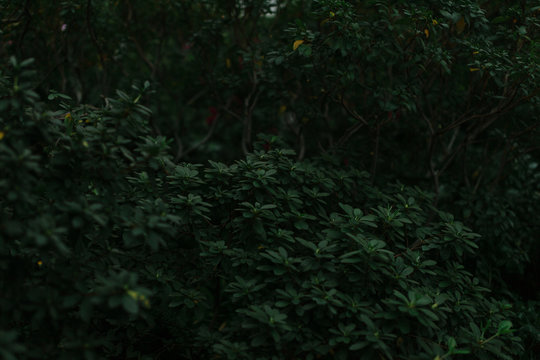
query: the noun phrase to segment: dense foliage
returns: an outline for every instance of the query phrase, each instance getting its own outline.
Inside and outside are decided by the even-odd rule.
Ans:
[[[4,334],[4,355],[20,352],[26,357],[73,358],[82,355],[121,357],[167,353],[182,358],[303,358],[330,354],[341,360],[360,350],[367,357],[381,356],[425,359],[457,353],[473,353],[487,359],[494,354],[511,356],[523,350],[517,338],[511,335],[510,304],[493,298],[461,264],[464,258],[475,253],[477,235],[451,216],[430,206],[430,197],[417,190],[396,184],[383,192],[370,185],[367,173],[340,169],[327,161],[297,163],[291,158],[292,150],[257,151],[231,166],[211,161],[208,166],[173,163],[164,138],[150,136],[143,120],[147,109],[121,91],[119,100],[110,99],[110,108],[95,110],[80,108],[64,117],[36,112],[10,119],[10,127],[0,146],[2,166],[12,169],[2,183],[2,243],[3,291],[2,314],[12,314],[3,320],[2,327],[19,329]],[[16,110],[15,97],[7,108]]]
[[[538,215],[540,208],[538,88],[540,8],[531,2],[429,1],[172,1],[13,1],[1,0],[0,62],[0,358],[184,358],[307,359],[322,358],[447,359],[464,357],[482,359],[532,359],[540,351]]]

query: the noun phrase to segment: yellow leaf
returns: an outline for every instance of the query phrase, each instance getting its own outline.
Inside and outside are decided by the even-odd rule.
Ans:
[[[288,108],[284,105],[281,105],[279,109],[279,114],[283,114],[287,109]]]
[[[462,17],[461,17],[456,24],[456,29],[458,34],[462,33],[465,29],[466,23],[465,24],[465,19]]]
[[[475,51],[474,50],[473,55],[475,55],[479,54],[479,51]]]
[[[334,17],[335,15],[335,13],[331,11],[330,14],[329,12],[330,17]]]
[[[479,68],[469,68],[469,71],[472,72],[478,71],[481,69]]]
[[[4,138],[5,134],[3,131],[0,131],[0,140],[2,140]]]
[[[434,25],[438,25],[438,21],[434,19],[432,19],[432,24]]]
[[[139,299],[138,298],[138,294],[139,295],[136,291],[131,290],[127,290],[127,294],[132,298],[135,300]]]
[[[228,57],[226,60],[226,66],[227,68],[231,68],[231,61]]]
[[[295,51],[300,45],[304,43],[304,40],[296,40],[293,44],[293,51]]]
[[[424,33],[427,39],[428,37],[429,39],[429,36],[430,34],[428,29],[424,29]]]
[[[144,299],[143,302],[143,306],[147,308],[150,308],[151,305],[148,299]]]

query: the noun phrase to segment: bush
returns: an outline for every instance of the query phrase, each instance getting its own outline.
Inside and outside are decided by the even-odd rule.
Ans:
[[[0,350],[4,358],[138,358],[227,359],[362,358],[442,359],[465,353],[476,359],[512,359],[525,351],[521,339],[513,334],[513,323],[522,324],[505,298],[493,298],[466,266],[477,254],[477,235],[451,215],[432,207],[432,197],[417,188],[396,184],[378,188],[371,184],[369,173],[343,167],[332,158],[295,162],[293,151],[267,148],[278,145],[279,139],[263,135],[254,152],[230,165],[211,161],[206,165],[173,163],[167,138],[149,136],[148,109],[138,102],[148,90],[148,84],[133,87],[132,94],[120,91],[102,109],[89,106],[70,107],[69,97],[58,93],[50,97],[54,104],[42,104],[26,83],[29,63],[12,60],[12,73],[3,79],[0,126],[0,168],[9,170],[0,182],[0,268],[0,311],[5,314],[0,321]],[[53,105],[61,109],[53,112],[46,110]]]
[[[378,352],[378,357],[445,357],[454,341],[478,358],[504,343],[499,355],[533,359],[540,350],[538,225],[533,214],[539,213],[539,49],[540,9],[532,2],[455,0],[373,1],[314,0],[186,1],[171,0],[73,1],[0,1],[4,15],[0,20],[0,225],[0,311],[11,316],[0,318],[0,353],[5,357],[110,357],[163,356],[191,358],[256,356],[307,357],[309,345],[313,356],[338,357]],[[314,288],[303,286],[320,273],[329,283],[318,286],[333,297],[358,295],[366,303],[357,320],[342,306],[319,304]],[[270,310],[288,316],[275,329],[279,342],[263,326],[244,329]],[[417,295],[426,302],[405,318],[395,300],[409,304]],[[275,276],[275,256],[285,256],[293,260],[294,269]],[[429,308],[437,299],[436,289],[448,297],[443,314]],[[367,319],[380,329],[378,342],[359,332],[368,330]],[[346,225],[352,207],[353,216],[368,217],[371,224]],[[352,286],[352,268],[361,264],[362,287]],[[312,253],[324,240],[332,251],[321,258]],[[291,289],[301,298],[287,304],[281,292]],[[233,283],[258,289],[242,297]],[[458,310],[456,290],[470,302]],[[355,250],[357,263],[347,263],[343,255]],[[519,340],[504,332],[511,320]],[[332,340],[346,327],[350,340]],[[239,355],[229,355],[233,346],[245,347]],[[414,272],[397,278],[397,267]],[[287,330],[308,321],[302,330]],[[420,189],[432,189],[433,195],[423,195]],[[462,274],[444,281],[453,271]],[[409,320],[409,328],[397,328]]]

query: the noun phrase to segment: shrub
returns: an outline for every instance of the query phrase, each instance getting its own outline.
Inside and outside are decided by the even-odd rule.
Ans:
[[[493,298],[466,265],[477,253],[477,234],[449,214],[433,208],[431,196],[418,189],[397,183],[375,188],[366,172],[340,166],[332,157],[295,162],[293,150],[269,149],[280,141],[263,135],[254,152],[229,165],[211,161],[204,165],[172,162],[167,138],[150,136],[147,108],[139,103],[149,85],[134,86],[131,93],[117,91],[117,98],[108,98],[106,107],[72,106],[67,95],[51,94],[52,104],[42,104],[27,82],[29,61],[19,63],[13,58],[11,73],[1,81],[0,166],[5,171],[0,183],[0,310],[3,315],[0,319],[0,352],[4,358],[145,358],[224,359],[365,358],[442,359],[465,353],[476,359],[513,358],[524,352],[521,339],[513,334],[512,323],[520,321],[504,298]]]

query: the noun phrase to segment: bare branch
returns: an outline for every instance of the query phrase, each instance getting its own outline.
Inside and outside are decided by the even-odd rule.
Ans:
[[[203,88],[203,89],[194,95],[187,101],[186,105],[191,105],[203,95],[209,90],[207,88]]]
[[[362,123],[356,123],[348,128],[335,144],[335,147],[340,147],[344,145],[350,138],[353,135],[365,125]]]
[[[376,128],[375,145],[375,147],[373,153],[372,173],[372,177],[371,182],[374,183],[376,173],[377,169],[377,165],[379,150],[380,130],[381,124],[379,123]]]
[[[245,98],[244,103],[244,116],[243,123],[242,146],[242,150],[246,156],[251,150],[252,144],[252,117],[253,111],[257,103],[260,93],[260,92],[257,88],[258,83],[257,76],[257,71],[254,67],[252,74],[252,87],[249,95]],[[251,99],[254,97],[252,101]]]
[[[368,122],[366,121],[364,117],[359,114],[354,110],[348,107],[348,106],[342,96],[341,99],[341,104],[348,114],[354,118],[354,119],[359,121],[358,123],[354,124],[348,128],[338,140],[334,147],[340,147],[344,145],[357,131],[361,129],[364,125],[369,126]]]
[[[300,146],[299,153],[297,159],[299,161],[303,160],[305,153],[306,148],[305,145],[305,140],[304,136],[303,131],[300,131],[299,140]]]
[[[143,61],[150,69],[153,75],[154,73],[155,75],[156,68],[154,64],[148,59],[143,50],[140,44],[136,38],[132,36],[129,36],[129,38],[134,44],[136,49],[139,56]]]
[[[183,144],[181,139],[177,132],[178,131],[174,131],[174,136],[177,146],[177,153],[175,157],[175,161],[178,161],[183,155]]]
[[[186,156],[200,147],[209,141],[215,131],[219,119],[222,116],[218,113],[213,121],[210,126],[206,134],[203,139],[202,139],[194,145],[183,152],[183,145],[181,140],[175,131],[174,134],[177,144],[178,149],[175,159],[177,161],[183,157]],[[230,98],[227,102],[225,106],[219,108],[228,113],[234,114],[228,109],[233,98]]]
[[[364,125],[368,125],[368,122],[359,114],[354,110],[349,108],[346,104],[343,98],[341,98],[341,104],[343,107],[349,114],[350,115],[357,120],[361,121]]]
[[[185,151],[183,155],[186,156],[198,148],[203,145],[211,138],[213,134],[217,124],[220,117],[219,113],[216,117],[210,127],[207,133],[204,138],[190,148]]]
[[[103,69],[105,69],[105,62],[103,50],[98,41],[93,28],[91,21],[91,9],[92,7],[91,0],[87,0],[86,15],[86,23],[88,32],[92,41],[98,52],[100,63]]]

